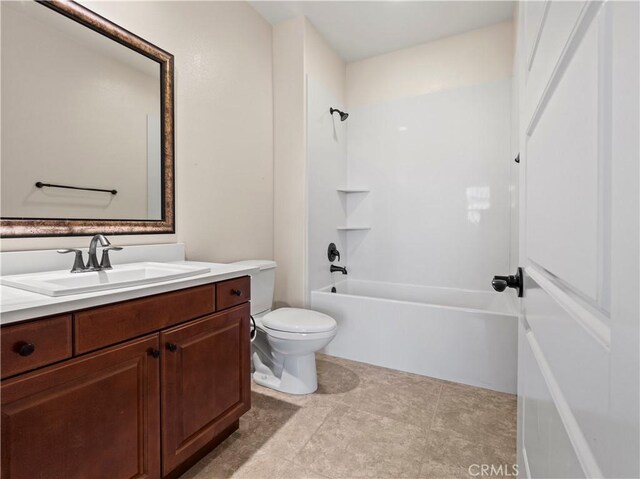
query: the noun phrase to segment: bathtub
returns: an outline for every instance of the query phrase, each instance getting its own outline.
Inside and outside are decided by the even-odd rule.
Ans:
[[[311,308],[333,316],[338,324],[338,334],[324,350],[326,354],[409,372],[509,393],[516,393],[517,345],[517,314],[514,304],[507,294],[357,280],[347,280],[336,284],[337,293],[332,293],[329,287],[311,292]]]

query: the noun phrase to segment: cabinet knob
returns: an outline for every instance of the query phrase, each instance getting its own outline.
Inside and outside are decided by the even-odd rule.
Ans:
[[[178,347],[175,343],[169,343],[168,342],[167,347],[169,350],[169,351],[173,352],[177,351]]]
[[[35,350],[35,345],[31,343],[28,343],[24,342],[22,343],[18,343],[16,346],[16,350],[20,356],[24,356],[25,357],[31,355]]]
[[[149,352],[152,357],[157,359],[158,358],[159,358],[161,353],[160,350],[153,348],[155,349],[151,349],[150,352]]]
[[[242,295],[242,291],[241,290],[233,289],[231,290],[231,294],[236,296],[240,296]]]

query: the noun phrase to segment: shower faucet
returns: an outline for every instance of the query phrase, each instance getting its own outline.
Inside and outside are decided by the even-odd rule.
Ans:
[[[327,250],[327,256],[329,261],[332,262],[337,258],[338,261],[340,261],[340,253],[337,248],[335,244],[336,243],[330,243]]]
[[[334,265],[330,265],[330,272],[332,273],[336,272],[340,272],[344,275],[348,275],[346,267],[341,267]]]

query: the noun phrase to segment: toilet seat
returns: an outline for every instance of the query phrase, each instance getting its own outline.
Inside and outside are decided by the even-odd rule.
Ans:
[[[292,333],[299,336],[306,335],[315,335],[321,333],[331,333],[337,328],[337,324],[335,320],[329,316],[319,312],[310,310],[295,308],[280,308],[267,314],[263,317],[261,322],[264,328],[275,335],[276,332],[285,333]]]
[[[295,341],[302,343],[306,341],[312,341],[325,339],[335,337],[336,329],[324,332],[314,333],[298,333],[273,330],[262,326],[260,329],[271,338]]]

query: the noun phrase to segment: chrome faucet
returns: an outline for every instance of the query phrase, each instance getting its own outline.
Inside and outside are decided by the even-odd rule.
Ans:
[[[106,269],[112,269],[108,252],[112,250],[122,250],[122,247],[112,246],[105,236],[101,234],[97,234],[92,237],[89,248],[88,261],[87,265],[85,266],[83,258],[82,250],[78,249],[64,249],[58,250],[58,253],[64,254],[67,253],[75,253],[74,263],[71,272],[73,273],[108,270]],[[98,263],[97,254],[98,242],[103,248],[101,261]]]

